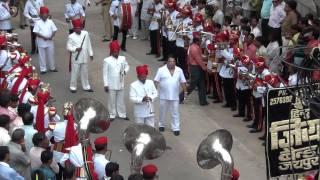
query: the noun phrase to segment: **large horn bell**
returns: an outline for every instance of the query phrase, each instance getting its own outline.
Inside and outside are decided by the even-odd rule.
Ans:
[[[131,173],[139,173],[143,162],[144,157],[145,158],[149,160],[155,159],[161,156],[164,152],[166,148],[166,143],[163,135],[158,131],[154,128],[147,125],[141,124],[133,124],[128,127],[124,132],[124,144],[128,150],[131,154]]]
[[[230,153],[231,147],[232,149],[233,140],[232,136],[230,132],[224,129],[220,129],[220,130],[215,131],[212,133],[205,139],[200,143],[197,153],[197,161],[199,166],[204,169],[211,169],[215,167],[219,164],[221,163],[222,165],[222,170],[221,179],[223,180],[227,180],[231,179],[231,175],[233,168],[233,159],[231,154]]]
[[[105,131],[109,128],[110,124],[110,122],[108,119],[108,112],[104,105],[100,102],[97,100],[90,98],[81,98],[81,99],[77,101],[74,105],[74,115],[76,123],[79,125],[81,133],[82,132],[89,133],[101,133]]]

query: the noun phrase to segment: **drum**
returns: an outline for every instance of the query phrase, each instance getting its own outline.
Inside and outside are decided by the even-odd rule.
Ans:
[[[120,26],[120,30],[127,30],[131,28],[133,20],[133,16],[131,10],[132,12],[132,8],[130,3],[121,3],[119,6],[119,13],[118,11],[119,15]]]

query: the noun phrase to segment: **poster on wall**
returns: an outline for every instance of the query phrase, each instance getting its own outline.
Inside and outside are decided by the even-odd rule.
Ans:
[[[320,119],[313,114],[308,106],[308,103],[303,103],[302,99],[297,96],[299,91],[303,91],[301,87],[291,87],[293,88],[273,89],[268,91],[266,101],[266,119],[267,121],[266,126],[267,130],[266,147],[266,157],[268,172],[268,177],[275,177],[297,173],[302,173],[313,170],[317,170],[319,167],[319,151],[320,129]]]

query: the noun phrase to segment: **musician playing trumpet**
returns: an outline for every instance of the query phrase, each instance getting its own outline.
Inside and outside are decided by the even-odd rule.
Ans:
[[[130,99],[134,104],[134,114],[136,123],[139,123],[148,125],[153,127],[155,126],[154,115],[155,115],[153,106],[154,102],[158,95],[157,90],[152,80],[147,79],[148,71],[148,67],[147,65],[143,65],[141,66],[137,66],[136,68],[137,76],[138,80],[130,84]]]
[[[73,28],[72,23],[71,23],[73,19],[80,19],[83,26],[84,28],[84,23],[85,13],[82,5],[81,5],[75,0],[71,0],[70,3],[66,4],[65,7],[65,18],[67,23],[68,21],[69,25],[69,33],[70,35],[73,31]]]

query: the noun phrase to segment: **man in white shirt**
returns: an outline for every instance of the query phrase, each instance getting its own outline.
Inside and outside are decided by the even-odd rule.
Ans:
[[[149,9],[152,9],[154,4],[153,5],[154,0],[144,0],[142,6],[140,18],[141,20],[141,40],[147,40],[149,36],[149,29],[150,23],[152,16],[153,15],[149,13]]]
[[[26,112],[22,117],[22,118],[24,125],[23,124],[22,128],[25,132],[25,144],[27,152],[29,153],[31,148],[33,147],[32,139],[33,135],[37,133],[38,132],[33,126],[34,117],[32,113],[30,112]]]
[[[107,94],[108,92],[108,105],[109,117],[112,122],[118,113],[119,118],[126,120],[129,120],[126,113],[126,109],[124,101],[124,79],[127,74],[129,70],[129,66],[124,56],[119,56],[120,46],[116,40],[114,40],[109,44],[110,52],[111,56],[104,59],[103,70],[104,89]]]
[[[54,50],[54,46],[53,37],[54,37],[57,30],[57,28],[54,23],[51,19],[48,19],[49,14],[49,10],[47,7],[43,6],[40,9],[40,15],[41,19],[35,23],[35,26],[33,30],[36,33],[37,37],[36,42],[37,40],[37,44],[39,51],[39,61],[40,73],[44,75],[47,71],[47,67],[46,62],[48,59],[49,66],[49,70],[52,72],[57,72],[56,65],[55,67]]]
[[[155,126],[154,117],[154,112],[153,103],[155,99],[158,95],[157,91],[152,80],[148,80],[147,77],[148,73],[148,69],[147,65],[143,65],[141,66],[137,66],[136,69],[138,80],[131,83],[130,88],[130,99],[134,104],[134,115],[136,123],[145,124],[146,124],[153,127]]]
[[[90,37],[88,32],[84,30],[82,30],[82,24],[80,19],[74,19],[73,21],[72,19],[73,29],[73,33],[69,35],[67,45],[67,49],[71,54],[71,65],[71,69],[70,92],[75,93],[77,89],[77,83],[79,71],[81,71],[80,74],[82,85],[83,90],[89,92],[93,92],[89,83],[88,74],[88,59],[93,60],[93,51],[92,49]]]
[[[33,31],[34,27],[36,21],[40,20],[40,7],[43,6],[44,6],[43,0],[28,0],[25,5],[24,11],[24,15],[29,21],[31,33],[31,44],[32,48],[31,49],[31,54],[34,54],[36,51],[36,44],[35,39],[36,41],[36,35]]]
[[[97,174],[98,176],[98,180],[104,180],[106,177],[105,172],[105,168],[106,166],[109,162],[110,161],[106,159],[107,146],[108,142],[108,138],[106,136],[102,136],[97,138],[96,138],[94,142],[96,152],[95,153],[93,157],[94,166],[94,170]]]
[[[251,23],[250,21],[251,28],[251,32],[254,36],[255,37],[263,36],[262,35],[262,33],[259,27],[258,28],[259,19],[255,16],[253,17],[251,17]]]
[[[285,10],[284,12],[285,2],[282,0],[272,0],[272,5],[270,11],[270,15],[268,24],[269,28],[269,34],[271,34],[275,35],[276,40],[278,41],[279,45],[282,45],[281,32],[281,25],[286,15]]]
[[[9,5],[9,0],[1,0],[0,5],[0,31],[5,31],[9,33],[10,33],[12,32],[11,17],[12,19],[11,15],[11,11]]]
[[[81,5],[75,0],[71,0],[71,2],[65,5],[65,18],[67,23],[68,21],[69,25],[69,33],[70,35],[73,31],[73,29],[72,20],[77,19],[81,19],[82,23],[83,21],[84,23],[85,13],[83,9],[82,5]]]
[[[14,169],[10,167],[8,163],[9,163],[10,159],[10,154],[8,146],[0,146],[0,179],[3,180],[13,180],[11,179],[18,180],[24,180],[24,177],[23,177],[17,173]]]
[[[157,88],[159,88],[160,107],[159,128],[160,131],[164,131],[165,127],[165,120],[167,108],[171,111],[171,128],[174,133],[177,137],[180,133],[180,126],[179,103],[179,97],[180,87],[182,86],[185,94],[187,93],[186,84],[186,80],[183,73],[182,69],[176,66],[175,58],[169,57],[166,65],[159,68],[154,79]]]
[[[0,116],[0,146],[4,146],[8,145],[11,139],[10,135],[9,134],[9,127],[10,117],[8,115],[2,114]]]
[[[150,39],[151,51],[146,55],[150,55],[154,54],[157,56],[155,57],[160,57],[161,52],[160,45],[160,40],[161,42],[160,35],[160,26],[161,12],[164,8],[163,3],[162,5],[161,0],[153,0],[154,3],[152,8],[148,9],[148,14],[149,12],[152,16],[150,24],[148,29],[150,30]]]

